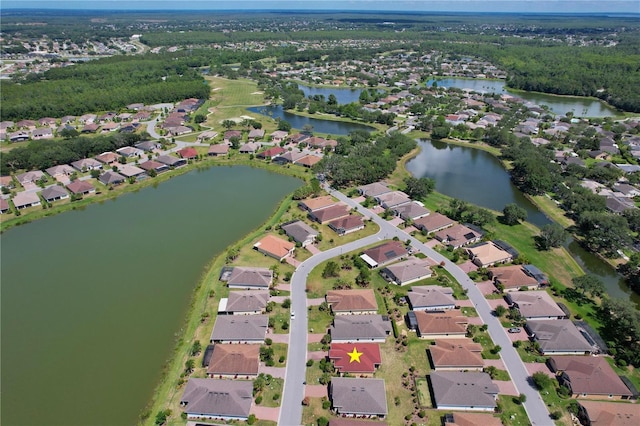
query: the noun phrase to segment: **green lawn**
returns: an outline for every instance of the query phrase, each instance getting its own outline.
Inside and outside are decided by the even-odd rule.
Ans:
[[[284,383],[284,379],[278,378],[271,378],[271,380],[266,384],[264,388],[259,394],[263,399],[259,405],[267,407],[276,407],[280,406],[282,396],[282,392]]]
[[[499,395],[498,398],[499,405],[501,406],[502,410],[500,417],[505,426],[531,426],[523,406],[514,402],[512,396]]]
[[[432,408],[432,403],[431,396],[429,390],[428,380],[425,378],[416,379],[416,383],[417,393],[419,400],[420,406],[426,408]]]
[[[333,316],[331,314],[329,310],[324,311],[320,311],[319,306],[312,306],[308,308],[308,328],[309,332],[316,333],[325,333],[328,328],[333,320]]]

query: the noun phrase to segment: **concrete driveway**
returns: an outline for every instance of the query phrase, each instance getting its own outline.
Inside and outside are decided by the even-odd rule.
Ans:
[[[271,421],[276,422],[278,421],[280,412],[280,407],[271,407],[257,406],[254,402],[250,410],[250,414],[254,414],[258,419]]]

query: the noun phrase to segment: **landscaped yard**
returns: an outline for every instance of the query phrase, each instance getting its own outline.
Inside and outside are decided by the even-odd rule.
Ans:
[[[416,380],[417,394],[419,399],[419,403],[421,407],[426,408],[432,408],[432,401],[431,396],[429,390],[428,380],[425,378],[418,378]]]
[[[262,396],[262,400],[259,405],[267,407],[279,407],[281,402],[284,379],[276,378],[272,378],[269,380],[268,378],[263,390],[258,394]]]
[[[498,397],[498,402],[502,409],[500,416],[504,426],[530,426],[531,424],[525,411],[523,406],[514,402],[512,396],[500,395]]]
[[[316,333],[325,333],[332,322],[333,321],[333,317],[328,309],[324,311],[321,311],[318,306],[312,306],[308,308],[308,328],[309,332]]]

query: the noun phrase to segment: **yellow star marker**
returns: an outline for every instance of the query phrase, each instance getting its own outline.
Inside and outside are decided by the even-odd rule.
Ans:
[[[347,353],[350,357],[350,363],[355,362],[353,361],[360,363],[360,356],[364,354],[362,352],[358,352],[356,347],[354,347],[353,351],[349,353]]]

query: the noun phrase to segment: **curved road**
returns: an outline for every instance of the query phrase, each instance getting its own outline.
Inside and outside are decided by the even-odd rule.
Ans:
[[[439,263],[444,262],[444,267],[468,292],[468,296],[473,302],[480,317],[488,327],[488,332],[494,343],[502,347],[501,356],[518,393],[526,395],[526,400],[523,405],[533,426],[542,426],[554,423],[549,416],[549,412],[538,392],[531,383],[527,370],[504,329],[497,318],[492,313],[492,309],[482,294],[465,272],[456,265],[437,252],[349,198],[325,185],[325,189],[333,196],[372,220],[380,226],[380,231],[375,235],[314,255],[299,266],[292,277],[291,296],[292,308],[296,313],[296,320],[292,321],[288,351],[288,360],[279,421],[278,425],[291,426],[301,425],[302,416],[302,400],[304,396],[304,385],[307,354],[307,333],[306,280],[310,271],[319,264],[329,259],[374,243],[380,240],[397,237],[402,241],[410,240],[412,246]]]

